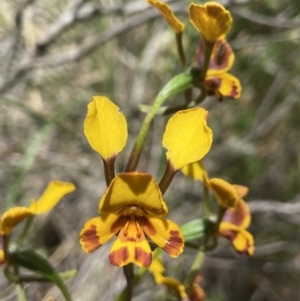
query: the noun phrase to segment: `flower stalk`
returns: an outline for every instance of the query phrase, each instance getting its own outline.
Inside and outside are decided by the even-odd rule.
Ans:
[[[170,97],[188,89],[192,87],[193,83],[193,77],[187,71],[176,76],[169,81],[162,89],[157,96],[152,106],[146,116],[143,122],[140,130],[137,137],[127,164],[126,168],[126,172],[130,172],[136,170],[137,165],[145,143],[146,138],[148,134],[151,123],[157,112],[164,102]]]

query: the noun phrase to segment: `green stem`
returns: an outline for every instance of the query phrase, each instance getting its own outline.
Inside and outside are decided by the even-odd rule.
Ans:
[[[224,207],[219,206],[219,209],[217,219],[215,226],[215,231],[218,231],[219,227],[221,223],[227,208],[222,208]]]
[[[106,160],[103,159],[105,173],[105,177],[107,186],[109,186],[111,182],[114,178],[115,176],[114,165],[116,157],[117,156],[110,158]]]
[[[10,236],[3,235],[2,237],[3,241],[3,248],[4,256],[5,260],[8,260],[9,258],[8,247],[9,249],[9,242]]]
[[[199,78],[200,80],[200,82],[204,80],[206,76],[207,70],[208,70],[211,56],[214,44],[215,43],[211,43],[205,42],[205,46],[204,61]]]
[[[165,172],[159,184],[159,188],[160,188],[162,195],[164,194],[169,186],[178,170],[175,170],[171,163],[168,160]]]
[[[133,288],[134,286],[133,280],[134,280],[133,264],[131,263],[123,267],[123,269],[127,282],[126,294],[126,298],[123,300],[130,301],[131,301]]]
[[[137,285],[138,283],[146,273],[147,273],[148,269],[147,267],[140,267],[134,276],[133,281],[133,287]],[[126,300],[127,287],[125,287],[121,293],[116,297],[114,301],[122,301]],[[162,249],[158,248],[153,252],[152,257],[152,261],[154,260],[162,253]]]
[[[203,262],[204,257],[204,253],[202,251],[198,251],[195,258],[188,275],[184,282],[185,287],[190,287],[190,286],[193,282],[195,278],[195,277],[199,271],[200,268]]]
[[[17,241],[19,245],[22,245],[32,224],[34,217],[35,216],[31,216],[27,218],[26,223]]]
[[[16,284],[16,287],[18,299],[20,301],[27,301],[26,294],[25,296],[25,291],[22,284]]]
[[[170,97],[192,87],[193,83],[193,78],[189,72],[185,72],[176,76],[169,81],[158,94],[150,110],[147,114],[144,120],[137,137],[130,156],[128,163],[126,167],[126,171],[128,172],[136,170],[137,165],[142,151],[143,149],[146,138],[149,131],[150,125],[156,113],[164,102],[166,100]]]
[[[207,95],[207,91],[203,85],[204,84],[201,84],[197,87],[199,88],[201,92],[198,97],[194,100],[196,104],[201,104],[199,103],[203,102]]]
[[[205,214],[208,216],[210,216],[212,213],[210,204],[209,193],[208,187],[204,184],[203,187],[203,196],[204,204]]]
[[[185,91],[184,92],[185,102],[188,107],[189,102],[190,103],[191,103],[193,94],[193,88],[191,88]]]
[[[183,69],[185,70],[187,66],[186,60],[183,47],[182,42],[182,32],[178,33],[176,33],[176,37],[177,49],[180,59]]]

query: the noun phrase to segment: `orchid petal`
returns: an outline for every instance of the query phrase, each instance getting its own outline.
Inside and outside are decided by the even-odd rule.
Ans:
[[[183,32],[185,26],[174,14],[170,6],[160,1],[152,0],[146,0],[146,2],[147,2],[157,9],[172,28],[176,34]]]
[[[208,112],[202,108],[187,109],[189,110],[180,111],[170,118],[167,124],[165,132],[163,136],[163,145],[167,150],[166,157],[176,171],[190,163],[198,161],[204,157],[210,149],[212,142],[212,131],[207,125],[206,119]]]
[[[124,116],[118,107],[105,96],[94,96],[92,102],[89,103],[87,116],[84,122],[84,132],[87,139],[92,148],[105,160],[113,158],[120,152],[121,152],[126,144],[128,134],[127,131],[127,123]]]

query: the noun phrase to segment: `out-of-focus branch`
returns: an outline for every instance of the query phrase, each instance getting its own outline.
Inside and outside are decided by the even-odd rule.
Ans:
[[[105,6],[101,5],[97,3],[93,2],[85,3],[89,0],[76,0],[71,3],[64,13],[62,13],[60,17],[51,24],[48,31],[42,39],[37,42],[37,51],[43,50],[53,42],[58,37],[66,30],[76,23],[76,22],[83,21],[95,16],[107,15],[111,15],[116,14],[126,16],[132,16],[130,15],[141,13],[147,9],[150,9],[150,7],[146,2],[136,1],[121,5]],[[165,2],[173,2],[169,0]]]
[[[271,222],[271,218],[278,218],[282,220],[287,224],[298,225],[300,222],[300,203],[283,203],[278,201],[272,200],[267,201],[263,200],[265,201],[257,201],[249,202],[249,205],[252,215],[263,214],[267,216],[270,220]]]
[[[256,128],[257,125],[264,120],[270,111],[271,108],[276,99],[276,97],[281,90],[284,86],[287,80],[287,75],[285,71],[286,70],[280,70],[275,77],[272,84],[270,86],[258,109],[256,113],[255,119],[253,123],[253,128]]]
[[[61,15],[61,16],[50,25],[48,30],[44,37],[39,41],[37,42],[36,49],[37,52],[43,52],[43,50],[68,28],[74,24],[78,18],[78,14],[79,10],[81,7],[87,0],[73,0],[75,1],[71,2],[64,12]],[[87,18],[90,16],[88,14]]]
[[[34,0],[25,0],[20,6],[16,12],[15,17],[15,23],[14,21],[15,26],[11,31],[9,35],[7,36],[8,40],[7,42],[8,46],[5,50],[5,60],[2,61],[1,72],[4,77],[5,75],[10,73],[10,70],[12,66],[12,64],[17,52],[19,44],[21,40],[21,34],[23,27],[23,17],[26,7],[34,2]]]
[[[46,67],[55,66],[79,60],[83,58],[93,51],[98,47],[111,40],[117,36],[122,34],[129,30],[134,28],[151,20],[160,16],[157,12],[153,10],[149,10],[142,14],[133,17],[129,19],[124,21],[122,24],[118,24],[114,27],[104,32],[97,36],[92,38],[88,38],[82,43],[80,47],[77,47],[72,50],[65,52],[61,54],[38,57],[34,56],[27,60],[17,69],[13,75],[10,80],[0,85],[0,92],[5,92],[11,88],[19,78],[23,75],[28,71],[32,69]]]
[[[252,12],[239,7],[234,7],[234,6],[230,9],[233,14],[252,22],[255,23],[266,26],[279,28],[288,29],[298,29],[300,26],[300,22],[298,21],[292,21],[288,20],[269,17]]]
[[[82,42],[80,46],[73,49],[60,54],[41,57],[34,55],[29,56],[23,60],[23,62],[14,72],[10,79],[4,82],[0,83],[0,93],[4,93],[8,91],[21,77],[29,71],[36,68],[40,68],[60,65],[79,60],[83,58],[105,43],[122,34],[131,29],[132,29],[160,16],[160,14],[152,9],[145,12],[146,13],[139,14],[126,20],[121,24],[119,24],[112,28],[93,38],[89,37]]]
[[[300,214],[300,202],[298,203],[284,203],[274,200],[259,200],[257,201],[252,201],[248,203],[249,206],[252,214],[265,213],[276,215],[295,215]]]
[[[275,125],[279,123],[290,110],[291,109],[293,105],[297,103],[299,99],[298,95],[297,97],[293,92],[291,93],[290,93],[278,107],[271,112],[267,118],[253,129],[245,138],[244,140],[248,142],[254,141],[259,139],[265,136],[273,129]]]

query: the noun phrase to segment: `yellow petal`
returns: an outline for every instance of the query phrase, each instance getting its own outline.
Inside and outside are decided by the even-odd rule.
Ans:
[[[150,266],[149,265],[149,270],[153,275],[155,279],[156,282],[159,282],[159,278],[161,278],[165,270],[164,266],[160,257],[159,257],[152,261],[152,262]]]
[[[206,77],[204,83],[205,86],[208,91],[208,94],[211,95],[215,94],[218,97],[221,93],[221,96],[228,97],[233,99],[237,99],[241,96],[241,92],[242,88],[239,79],[228,73],[219,74],[213,75],[212,76],[213,72],[210,72],[211,75]]]
[[[140,222],[145,233],[151,240],[165,251],[172,257],[177,257],[183,251],[184,243],[183,237],[180,229],[177,224],[169,220],[148,216],[139,218]]]
[[[117,106],[106,97],[102,96],[94,96],[92,102],[89,103],[87,116],[84,122],[84,132],[87,139],[92,148],[99,153],[102,158],[106,160],[116,156],[120,152],[121,152],[126,144],[128,134],[127,131],[127,123],[125,117]]]
[[[181,298],[183,300],[187,299],[187,296],[184,285],[179,281],[176,279],[171,277],[167,277],[163,276],[164,271],[165,271],[161,258],[158,258],[153,261],[149,267],[149,271],[153,274],[155,281],[158,284],[162,284],[166,286],[176,292]]]
[[[115,234],[119,232],[122,226],[126,223],[127,219],[121,216],[114,214],[107,214],[109,215],[104,215],[97,217],[91,219],[86,222],[83,229],[80,234],[80,242],[82,247],[85,252],[90,253],[92,252],[101,246],[114,236]]]
[[[187,298],[187,296],[184,285],[178,280],[174,278],[170,277],[162,277],[158,283],[162,284],[175,291],[181,298],[181,300],[186,300]]]
[[[150,174],[134,172],[128,173],[121,173],[116,176],[111,183],[100,201],[99,207],[99,211],[105,213],[119,213],[127,206],[131,206],[133,211],[136,206],[136,215],[140,217],[140,210],[146,210],[147,212],[157,216],[162,216],[166,215],[168,211],[159,188],[153,177]],[[133,216],[135,212],[131,212]]]
[[[209,76],[214,75],[214,76],[219,74],[224,73],[231,69],[234,63],[235,56],[230,46],[226,41],[222,39],[223,40],[218,40],[214,45],[210,60],[209,67],[209,68],[206,75]]]
[[[122,228],[117,238],[112,247],[110,252],[109,259],[112,265],[119,266],[123,266],[129,263],[133,263],[141,267],[147,267],[151,264],[152,258],[152,253],[150,247],[142,230],[136,219],[132,219]]]
[[[0,249],[0,265],[5,263],[4,254],[4,253],[3,249]]]
[[[31,210],[37,215],[45,213],[51,210],[63,197],[76,189],[75,185],[73,183],[56,181],[51,181],[42,195],[36,202],[33,200],[29,208]]]
[[[241,185],[234,184],[234,186],[236,189],[238,194],[241,199],[245,197],[248,193],[249,192],[249,188],[245,186]]]
[[[211,147],[212,141],[212,131],[207,125],[206,119],[208,112],[202,108],[195,108],[177,112],[174,116],[170,118],[167,124],[165,132],[163,136],[163,145],[167,150],[166,156],[175,170],[178,170],[190,163],[198,161],[204,157]]]
[[[197,161],[199,162],[194,162],[187,165],[182,168],[181,170],[185,176],[189,177],[194,180],[198,180],[205,183],[209,180],[208,175],[201,162],[202,161]]]
[[[223,222],[220,224],[220,228],[219,230],[220,234],[231,241],[234,247],[238,252],[243,253],[247,253],[245,254],[252,255],[254,252],[254,239],[252,235],[252,234],[245,230],[241,230],[237,227],[234,225],[227,222]]]
[[[152,0],[146,0],[146,2],[147,2],[153,6],[161,13],[164,18],[172,28],[176,34],[181,32],[184,30],[185,26],[174,14],[170,6],[160,1]]]
[[[189,300],[192,301],[204,301],[206,300],[206,296],[204,291],[201,287],[199,283],[200,282],[202,278],[201,275],[198,274],[195,278],[191,286],[189,294]]]
[[[239,199],[236,208],[228,208],[225,213],[223,217],[222,221],[231,223],[232,224],[236,226],[240,229],[245,229],[250,226],[251,219],[251,215],[249,207],[246,202],[242,199]]]
[[[245,230],[240,231],[237,236],[233,241],[233,245],[236,250],[241,253],[245,253],[249,255],[253,255],[254,251],[254,239],[252,235],[252,234]]]
[[[192,3],[189,8],[189,13],[190,21],[203,36],[206,41],[210,43],[213,43],[220,39],[224,38],[227,33],[231,27],[232,23],[232,19],[229,12],[221,5],[217,3],[213,2],[209,2],[203,6]]]
[[[226,181],[222,179],[217,178],[213,178],[209,180],[209,186],[211,190],[215,196],[220,206],[224,208],[233,207],[234,209],[237,205],[239,201],[239,197],[237,192],[234,186]]]
[[[10,235],[14,227],[15,227],[22,221],[26,218],[33,215],[34,214],[31,209],[24,207],[13,207],[15,208],[11,208],[4,212],[1,218],[0,225],[1,225],[0,230],[0,234],[6,236]]]

